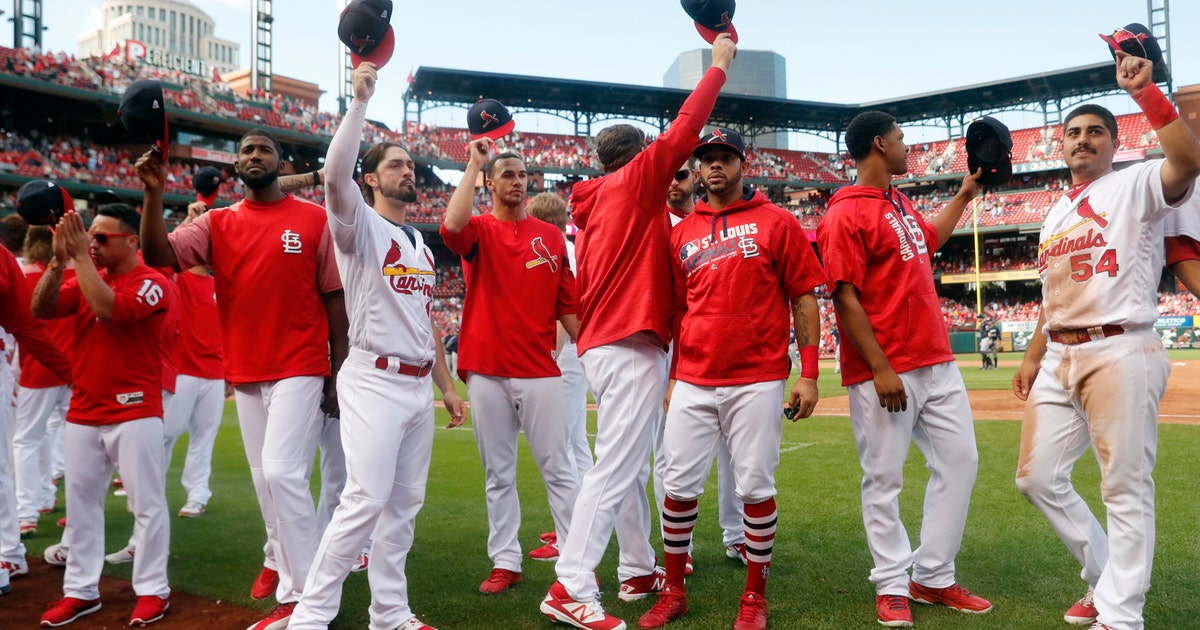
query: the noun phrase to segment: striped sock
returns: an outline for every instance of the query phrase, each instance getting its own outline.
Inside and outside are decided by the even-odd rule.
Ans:
[[[753,504],[748,503],[744,504],[744,520],[746,540],[747,564],[747,576],[745,590],[765,597],[765,590],[769,572],[777,521],[777,513],[775,500],[770,498],[765,501]]]
[[[667,584],[683,590],[687,557],[698,512],[698,500],[678,501],[669,496],[664,500],[664,510],[662,515],[664,548],[664,562],[667,574]]]

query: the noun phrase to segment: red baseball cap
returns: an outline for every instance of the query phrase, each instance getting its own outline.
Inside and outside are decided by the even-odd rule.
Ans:
[[[513,131],[515,123],[508,109],[501,103],[494,99],[483,99],[472,105],[468,113],[468,130],[473,140],[485,137],[496,140],[507,135]]]
[[[340,14],[338,26],[338,34],[340,41],[350,50],[352,66],[356,68],[363,62],[371,62],[378,68],[382,68],[392,57],[395,45],[394,31],[390,25],[390,20],[393,8],[391,0],[352,0]]]

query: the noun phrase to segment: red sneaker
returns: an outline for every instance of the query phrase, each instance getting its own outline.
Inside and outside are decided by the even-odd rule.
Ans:
[[[559,556],[559,551],[557,541],[553,541],[531,551],[527,554],[531,559],[541,561],[556,561]]]
[[[767,600],[761,595],[751,591],[746,591],[740,599],[739,611],[733,625],[733,630],[767,630]]]
[[[658,601],[645,613],[641,616],[638,622],[638,627],[644,629],[660,628],[681,617],[688,612],[686,593],[682,590],[668,584],[659,592]]]
[[[365,552],[360,552],[351,567],[351,572],[361,572],[367,570],[369,567],[369,554]]]
[[[479,585],[479,592],[486,594],[498,594],[522,582],[522,574],[504,569],[494,568],[488,578]]]
[[[1086,625],[1095,623],[1098,616],[1098,612],[1093,601],[1093,591],[1089,589],[1084,596],[1066,611],[1064,619],[1067,623],[1077,625]]]
[[[546,532],[539,535],[539,539],[542,543],[547,544],[557,541],[557,536],[556,531],[549,531],[551,532]]]
[[[251,591],[251,597],[256,600],[261,600],[271,596],[275,593],[279,583],[279,575],[277,571],[264,566],[254,582]]]
[[[666,573],[664,568],[659,566],[651,574],[627,579],[621,583],[618,596],[621,601],[636,601],[660,592],[666,586]]]
[[[877,619],[880,624],[889,627],[913,627],[913,619],[908,598],[900,595],[877,595],[876,599]]]
[[[265,618],[246,629],[248,630],[282,630],[287,628],[289,620],[296,606],[296,602],[281,603]]]
[[[691,554],[689,553],[686,558],[684,572],[685,577],[687,576],[691,576],[694,570],[693,560]]]
[[[28,563],[0,562],[0,571],[5,571],[11,580],[28,574]]]
[[[748,558],[745,543],[736,543],[732,545],[726,546],[726,554],[728,558],[740,560],[745,566],[748,562]]]
[[[915,582],[910,582],[910,598],[917,602],[925,604],[941,604],[960,612],[973,613],[985,613],[991,610],[992,604],[988,601],[973,594],[968,590],[956,583],[944,588],[934,588],[926,587]]]
[[[84,600],[76,598],[65,597],[50,605],[42,617],[40,623],[41,627],[59,627],[70,623],[81,617],[98,611],[101,607],[100,599],[90,600]]]
[[[169,607],[169,600],[156,596],[139,596],[130,619],[129,626],[144,626],[162,619],[166,611]]]
[[[555,581],[540,606],[540,611],[552,620],[572,625],[585,630],[625,630],[627,626],[623,621],[605,613],[598,599],[593,601],[583,602],[575,600],[570,596],[560,582]]]

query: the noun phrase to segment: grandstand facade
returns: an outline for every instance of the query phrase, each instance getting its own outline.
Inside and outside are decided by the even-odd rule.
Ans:
[[[141,58],[148,64],[204,77],[211,76],[213,71],[223,74],[231,72],[239,67],[240,46],[236,42],[216,37],[213,19],[190,0],[104,0],[101,6],[102,23],[98,29],[78,35],[77,56],[82,57],[116,55],[134,59]]]

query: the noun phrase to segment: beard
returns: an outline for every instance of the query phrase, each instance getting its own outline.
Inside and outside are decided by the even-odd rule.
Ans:
[[[273,185],[278,179],[278,172],[268,172],[260,176],[252,176],[238,170],[237,174],[246,187],[256,191],[263,190]]]
[[[394,186],[380,188],[380,193],[382,197],[405,203],[417,203],[417,194],[415,188],[415,184],[410,186],[405,184],[411,184],[411,182],[402,182]]]

